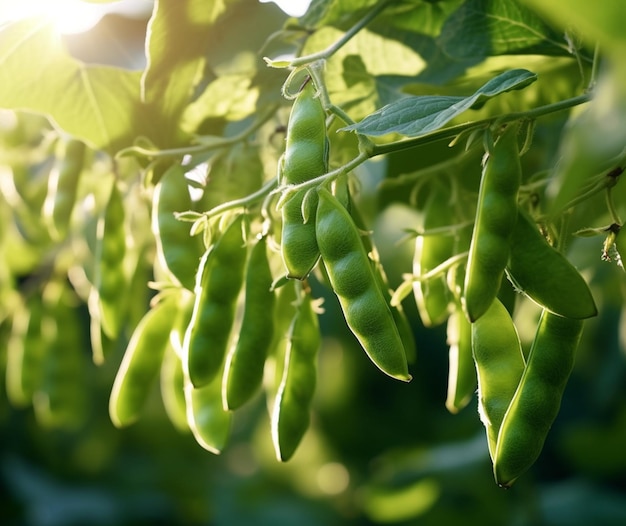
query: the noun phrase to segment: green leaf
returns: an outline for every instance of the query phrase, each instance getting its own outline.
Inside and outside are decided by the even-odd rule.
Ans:
[[[277,30],[285,17],[278,10],[254,0],[186,0],[186,10],[181,9],[179,0],[158,0],[150,25],[149,62],[143,77],[143,97],[149,104],[154,104],[165,121],[171,123],[171,127],[186,133],[206,133],[200,129],[205,121],[214,119],[232,121],[244,119],[257,111],[260,104],[259,70],[267,70],[257,53],[263,45],[267,34]],[[181,133],[178,138],[185,138]]]
[[[195,88],[205,73],[206,62],[205,55],[208,50],[213,25],[226,10],[227,0],[161,0],[157,0],[148,28],[147,53],[148,64],[141,78],[141,97],[144,102],[153,106],[171,131],[171,135],[166,142],[175,143],[185,138],[179,134],[176,138],[177,125],[183,111],[193,98]]]
[[[586,186],[592,182],[594,177],[603,173],[608,174],[617,167],[623,167],[625,162],[626,126],[626,69],[621,63],[615,64],[610,63],[599,78],[591,102],[579,112],[572,115],[562,132],[558,152],[558,160],[546,189],[547,209],[555,215],[567,208],[572,200],[585,191]],[[604,178],[604,183],[607,187],[611,184],[611,177]]]
[[[522,89],[534,82],[537,77],[535,73],[522,69],[516,69],[505,72],[490,80],[469,97],[441,96],[422,96],[406,97],[381,108],[358,123],[342,128],[341,131],[351,131],[370,136],[380,136],[392,133],[396,133],[409,137],[416,137],[428,134],[441,128],[452,119],[470,109],[479,109],[491,98],[508,91]]]
[[[258,93],[250,88],[252,79],[250,74],[246,73],[225,75],[213,81],[196,101],[192,103],[185,109],[181,126],[186,130],[192,132],[197,130],[205,119],[222,117],[228,120],[233,121],[244,119],[255,112]]]
[[[519,0],[523,3],[527,4],[553,21],[555,25],[567,30],[574,28],[587,43],[593,45],[597,42],[601,44],[602,50],[611,53],[615,52],[621,53],[626,46],[626,34],[624,30],[624,20],[626,20],[626,3],[620,1],[612,2],[593,3],[583,0],[562,0],[558,2],[548,2],[541,0]]]
[[[298,20],[302,26],[311,28],[314,27],[318,28],[323,26],[336,25],[341,23],[350,25],[364,14],[368,8],[374,6],[378,0],[313,0],[310,5],[308,11]]]
[[[374,20],[371,26],[372,31],[380,32],[388,37],[404,42],[404,36],[398,33],[398,31],[433,37],[437,37],[441,32],[443,25],[449,16],[462,4],[464,0],[447,0],[443,2],[426,2],[419,0],[393,3]]]
[[[359,32],[327,61],[325,69],[326,88],[333,103],[345,109],[354,120],[359,120],[374,111],[382,105],[379,95],[379,88],[384,91],[384,86],[376,86],[377,77],[389,75],[416,76],[425,68],[425,62],[418,54],[402,43],[389,39],[365,29]],[[317,31],[306,41],[302,54],[314,53],[326,48],[342,36],[343,32],[331,27],[324,27]],[[385,102],[391,97],[398,98],[400,94],[385,93]]]
[[[204,193],[198,204],[197,209],[201,211],[207,211],[227,201],[245,197],[261,187],[264,175],[259,147],[245,143],[238,143],[232,147],[219,152],[204,165],[205,174],[203,178],[205,182]]]
[[[439,41],[446,54],[457,59],[472,58],[482,58],[493,55],[514,54],[536,54],[559,55],[569,54],[569,49],[563,37],[556,33],[535,14],[514,0],[468,0],[448,18],[442,30]]]
[[[70,57],[50,22],[39,19],[30,19],[5,26],[0,32],[0,107],[10,109],[22,109],[49,116],[57,125],[68,133],[81,139],[92,147],[113,152],[132,143],[138,135],[150,136],[154,130],[150,116],[139,100],[139,73],[111,67],[86,65]]]

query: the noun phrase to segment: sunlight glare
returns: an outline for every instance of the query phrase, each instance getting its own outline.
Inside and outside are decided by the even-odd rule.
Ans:
[[[280,9],[290,16],[295,17],[299,17],[303,15],[307,10],[312,0],[260,0],[262,3],[273,2],[277,4]]]
[[[78,0],[23,0],[19,2],[13,2],[9,5],[0,6],[0,21],[8,20],[12,21],[32,17],[45,17],[52,21],[60,33],[77,33],[85,31],[94,26],[107,11],[102,5],[88,3]]]

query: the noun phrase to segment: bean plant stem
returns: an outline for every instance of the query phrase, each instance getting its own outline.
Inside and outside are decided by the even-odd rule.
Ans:
[[[205,215],[208,217],[216,217],[225,212],[239,208],[245,208],[258,202],[265,199],[266,196],[271,193],[272,189],[276,186],[278,178],[277,175],[264,184],[260,189],[249,195],[239,199],[225,202],[207,211]]]
[[[160,150],[154,150],[137,146],[133,146],[120,151],[115,157],[121,157],[132,154],[140,155],[150,158],[172,158],[215,150],[236,144],[245,140],[267,122],[276,112],[279,106],[273,104],[260,118],[256,120],[247,128],[240,133],[232,136],[223,138],[219,137],[215,137],[205,138],[205,142],[196,145],[185,147]],[[203,137],[200,137],[201,142]]]
[[[533,119],[553,113],[565,110],[587,102],[592,99],[590,93],[586,93],[575,97],[529,110],[524,112],[516,112],[501,116],[449,127],[420,137],[384,144],[373,144],[370,157],[377,156],[413,148],[441,140],[447,139],[451,139],[462,133],[475,128],[485,128],[494,124],[503,124],[517,120],[528,119]]]
[[[289,65],[294,68],[312,63],[319,60],[323,60],[327,59],[337,52],[342,47],[353,37],[373,20],[377,16],[392,3],[393,0],[386,0],[376,6],[351,28],[339,39],[327,48],[321,51],[294,59]]]
[[[612,186],[608,186],[605,193],[606,201],[607,208],[611,217],[612,223],[616,223],[621,225],[621,221],[618,214],[613,201],[612,194]]]

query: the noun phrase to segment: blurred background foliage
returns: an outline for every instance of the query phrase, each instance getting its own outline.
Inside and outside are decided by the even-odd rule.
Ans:
[[[342,322],[339,306],[322,283],[313,281],[314,295],[325,297],[325,312],[320,320],[324,336],[312,425],[295,457],[284,465],[274,459],[265,399],[260,395],[237,416],[231,443],[221,456],[211,455],[198,446],[191,435],[176,430],[165,413],[157,385],[141,420],[125,430],[114,429],[107,410],[110,389],[131,330],[115,341],[105,341],[110,357],[102,367],[92,364],[88,308],[81,300],[79,276],[58,283],[68,296],[67,318],[56,322],[60,330],[72,335],[81,382],[67,387],[83,418],[72,428],[60,430],[46,426],[37,407],[15,407],[4,393],[0,398],[0,523],[35,526],[175,524],[238,525],[438,525],[443,524],[608,526],[626,524],[626,317],[621,306],[626,284],[622,268],[600,260],[601,240],[586,237],[572,242],[567,255],[584,271],[598,301],[600,315],[586,324],[584,337],[561,410],[537,464],[507,492],[494,485],[483,428],[476,414],[476,399],[456,416],[445,409],[448,361],[445,328],[424,329],[410,298],[404,302],[419,346],[409,385],[391,381],[372,366]],[[36,211],[42,209],[50,157],[52,126],[44,117],[5,111],[0,116],[1,164],[0,231],[13,242],[2,246],[0,344],[3,371],[12,335],[11,316],[17,305],[5,282],[15,277],[18,289],[44,295],[46,260],[55,248]],[[517,55],[476,60],[476,55],[462,56],[466,40],[455,41],[449,28],[445,57],[432,43],[440,24],[423,25],[419,44],[429,67],[406,61],[411,82],[401,81],[408,93],[458,92],[463,86],[462,72],[477,85],[505,60],[510,68],[519,63],[542,74],[536,88],[504,97],[484,111],[499,113],[556,101],[577,93],[578,65],[560,48],[534,48]],[[441,162],[463,151],[439,143],[393,154],[363,167],[359,200],[393,287],[411,266],[412,245],[404,240],[404,230],[418,222],[418,214],[410,205],[406,185],[381,185],[381,181]],[[148,12],[131,18],[109,13],[89,32],[64,36],[65,46],[76,60],[137,70],[143,68]],[[358,119],[385,102],[384,82],[395,82],[390,72],[372,70],[381,65],[354,62],[368,42],[356,40],[328,65],[339,72],[328,87]],[[288,21],[278,9],[271,4],[257,10],[252,31],[249,17],[213,36],[214,65],[233,60],[228,38],[247,39],[245,48],[258,49],[266,37]],[[152,292],[141,284],[151,278],[150,241],[141,237],[149,213],[138,202],[134,232],[138,248],[137,287],[132,297],[128,326],[132,328],[147,309]],[[523,159],[526,174],[552,167],[567,114],[539,121],[532,150]],[[348,7],[345,13],[329,12],[330,23],[306,42],[311,49],[320,49],[354,21]],[[93,194],[100,207],[103,192],[96,183],[106,168],[98,154],[94,155],[80,195]],[[522,340],[531,340],[537,313],[531,305],[522,304],[516,318]],[[479,154],[450,169],[463,172],[464,185],[475,190],[480,172]],[[371,29],[376,38],[403,41],[402,27],[389,25],[383,16]],[[21,169],[30,178],[17,213],[11,180]],[[453,14],[464,2],[415,2],[417,10],[441,3],[441,16]],[[222,114],[195,124],[204,129],[223,129]],[[302,25],[325,25],[321,11],[310,10]],[[378,85],[360,85],[359,66],[376,75]],[[591,202],[571,219],[584,225],[597,203]],[[87,224],[84,240],[69,251],[87,250],[94,225]],[[356,98],[357,88],[378,96]],[[132,171],[138,168],[130,161],[120,169]],[[353,83],[349,97],[342,82]],[[12,212],[20,214],[18,224],[10,220]],[[336,163],[345,162],[336,146]],[[282,77],[271,81],[279,88]]]

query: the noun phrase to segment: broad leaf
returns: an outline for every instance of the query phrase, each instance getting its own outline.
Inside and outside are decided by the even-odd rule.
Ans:
[[[565,29],[574,28],[580,32],[580,36],[592,45],[599,41],[602,51],[623,55],[623,51],[626,46],[626,33],[624,29],[624,22],[626,18],[626,2],[604,2],[600,4],[581,0],[562,0],[558,2],[548,2],[541,0],[520,0],[525,4],[535,8],[538,12],[543,13],[557,25]]]
[[[370,136],[380,136],[392,133],[396,133],[409,137],[416,137],[428,134],[441,128],[451,120],[469,109],[477,109],[483,106],[489,99],[508,91],[522,89],[535,81],[537,77],[534,73],[523,69],[516,69],[505,72],[490,80],[469,97],[451,96],[422,96],[406,97],[381,108],[358,123],[342,128],[342,131],[351,131]]]
[[[86,65],[70,57],[63,47],[51,24],[40,19],[30,19],[5,26],[0,32],[0,108],[26,110],[47,115],[63,130],[83,140],[93,147],[114,152],[133,143],[136,137],[142,135],[150,136],[155,128],[149,114],[139,100],[139,73],[110,67]]]
[[[537,54],[560,55],[569,54],[569,49],[562,35],[556,33],[537,16],[515,0],[468,0],[448,18],[442,30],[439,41],[446,54],[458,59],[469,58],[479,58],[496,55],[509,54]]]
[[[226,11],[227,0],[157,0],[148,26],[147,57],[148,63],[141,80],[141,97],[144,102],[155,107],[172,131],[176,130],[178,121],[184,109],[192,99],[196,85],[203,76],[206,63],[205,57],[210,39],[211,29],[216,20]]]
[[[263,44],[267,34],[279,29],[285,16],[272,4],[262,4],[254,0],[158,0],[150,24],[148,51],[148,65],[142,79],[142,97],[148,103],[155,106],[154,111],[159,113],[165,122],[169,122],[172,129],[181,132],[175,139],[184,139],[182,132],[191,133],[197,132],[205,120],[218,118],[232,121],[244,118],[255,112],[260,91],[255,83],[259,68],[266,69],[256,52]],[[276,92],[277,98],[280,92],[278,87]]]
[[[595,175],[615,173],[615,169],[624,167],[625,160],[626,128],[626,72],[621,64],[619,68],[607,69],[599,79],[594,95],[594,99],[579,113],[572,116],[563,131],[559,148],[559,161],[555,167],[549,184],[546,190],[550,211],[555,214],[563,211],[571,200],[584,191],[585,187]]]
[[[204,182],[204,193],[197,209],[204,211],[209,210],[227,201],[244,197],[259,189],[263,181],[264,175],[263,167],[259,148],[245,143],[240,143],[215,155],[205,164],[199,165],[198,170],[206,170],[202,178]]]
[[[333,102],[348,111],[353,119],[358,120],[371,113],[383,103],[379,98],[378,88],[376,84],[376,77],[387,75],[416,76],[424,69],[425,64],[422,58],[410,48],[400,42],[384,38],[367,30],[361,31],[327,61],[325,72],[326,86]],[[343,32],[326,26],[315,33],[306,41],[302,54],[307,54],[323,50],[342,36]],[[384,95],[385,101],[394,96],[387,91]]]
[[[310,5],[308,10],[299,20],[300,24],[306,27],[310,27],[335,26],[341,23],[350,25],[367,12],[367,8],[374,6],[378,0],[313,0]]]
[[[374,20],[371,25],[371,30],[383,34],[388,38],[394,39],[404,42],[404,33],[410,33],[433,37],[437,37],[440,33],[445,22],[452,13],[462,4],[464,0],[447,0],[443,2],[426,2],[419,0],[393,3],[378,16]]]
[[[207,88],[198,99],[189,105],[184,112],[182,125],[183,129],[190,131],[196,131],[205,119],[222,117],[231,121],[240,120],[254,113],[257,93],[250,89],[251,79],[246,73],[236,75],[225,75],[214,80]]]

